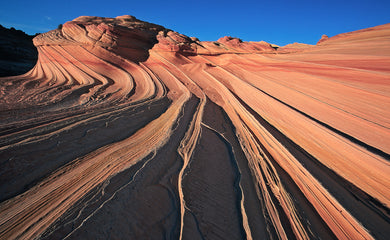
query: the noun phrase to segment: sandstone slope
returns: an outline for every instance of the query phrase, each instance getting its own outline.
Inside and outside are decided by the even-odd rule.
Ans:
[[[0,239],[296,239],[386,239],[390,234],[389,222],[390,192],[390,24],[331,37],[314,46],[292,45],[281,51],[264,42],[244,42],[237,38],[225,37],[215,42],[202,42],[157,25],[144,22],[127,15],[115,18],[81,17],[64,24],[62,28],[42,34],[33,39],[40,55],[35,67],[24,75],[0,78]]]

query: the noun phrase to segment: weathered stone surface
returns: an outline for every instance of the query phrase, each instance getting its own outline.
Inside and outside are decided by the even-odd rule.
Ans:
[[[390,177],[389,155],[390,151],[390,24],[334,36],[316,45],[292,44],[280,48],[264,42],[246,42],[236,38],[224,37],[215,42],[203,42],[157,25],[144,22],[130,16],[107,18],[84,16],[63,24],[62,28],[34,37],[39,54],[37,65],[25,75],[0,78],[0,239],[272,239],[387,239],[389,235]]]

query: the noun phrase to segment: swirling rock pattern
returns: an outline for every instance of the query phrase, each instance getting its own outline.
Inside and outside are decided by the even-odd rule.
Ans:
[[[317,46],[294,44],[278,49],[265,42],[244,42],[237,38],[225,37],[215,42],[202,42],[157,25],[144,22],[128,15],[115,18],[81,17],[64,24],[62,28],[35,37],[34,43],[40,53],[35,67],[24,75],[0,78],[0,162],[0,239],[302,239],[385,239],[389,236],[390,178],[389,156],[390,150],[390,24],[384,25],[323,39]]]

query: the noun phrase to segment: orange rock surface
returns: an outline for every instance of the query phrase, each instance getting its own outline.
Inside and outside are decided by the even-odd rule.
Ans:
[[[237,38],[224,37],[215,42],[202,42],[157,25],[144,22],[128,15],[115,18],[81,17],[66,23],[61,28],[36,36],[33,41],[40,55],[34,68],[24,75],[0,78],[0,239],[293,239],[386,239],[390,234],[390,110],[390,24],[324,38],[316,45],[293,44],[277,49],[265,42],[244,42]]]

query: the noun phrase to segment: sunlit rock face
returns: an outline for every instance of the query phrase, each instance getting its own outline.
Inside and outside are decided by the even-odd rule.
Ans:
[[[390,149],[390,24],[331,37],[314,46],[295,44],[277,49],[265,42],[244,42],[237,38],[225,37],[215,42],[202,42],[157,25],[144,22],[128,15],[115,18],[80,17],[34,39],[39,55],[37,63],[33,69],[24,75],[0,78],[0,201],[0,239],[292,239],[387,239],[389,235],[390,177],[389,157]]]

